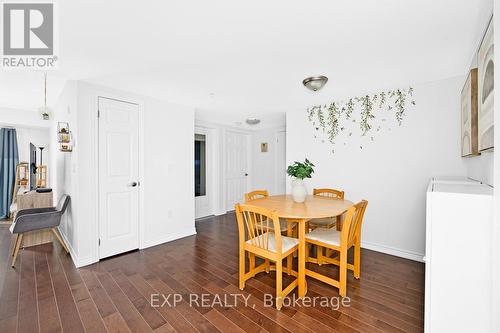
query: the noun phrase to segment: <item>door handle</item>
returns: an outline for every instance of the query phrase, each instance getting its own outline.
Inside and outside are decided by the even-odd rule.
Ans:
[[[133,182],[127,185],[131,187],[135,187],[139,184],[137,182]]]
[[[248,173],[243,174],[246,176],[248,176]]]

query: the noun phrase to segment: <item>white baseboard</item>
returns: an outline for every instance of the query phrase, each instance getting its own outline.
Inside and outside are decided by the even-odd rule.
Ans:
[[[166,235],[163,236],[152,240],[145,240],[141,245],[140,249],[143,249],[158,245],[179,239],[186,237],[191,236],[196,234],[196,229],[193,227],[182,231]]]
[[[81,264],[79,259],[70,242],[69,242],[65,233],[61,232],[61,230],[58,226],[59,233],[69,250],[71,258],[74,264],[77,268],[80,267],[90,264],[91,263],[85,264]]]
[[[365,242],[361,241],[361,247],[367,249],[399,257],[411,260],[420,262],[424,262],[423,258],[424,254],[419,253],[400,249],[383,245],[373,243],[369,242]]]

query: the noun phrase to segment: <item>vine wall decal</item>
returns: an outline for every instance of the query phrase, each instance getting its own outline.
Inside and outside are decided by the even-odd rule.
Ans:
[[[340,134],[343,134],[348,126],[347,122],[358,123],[361,136],[366,136],[374,130],[378,132],[385,128],[391,131],[390,125],[385,125],[388,118],[392,117],[400,127],[406,115],[408,106],[415,106],[416,102],[413,98],[413,87],[405,89],[397,89],[381,92],[376,94],[360,96],[351,98],[344,101],[335,101],[329,104],[313,106],[307,109],[307,118],[312,124],[315,131],[314,137],[319,139],[323,142],[328,141],[331,145],[335,145]],[[345,136],[346,139],[352,136],[354,132],[350,131]],[[370,135],[370,141],[374,141],[374,136]],[[376,120],[381,120],[377,125]],[[332,147],[332,153],[336,152]],[[360,149],[364,148],[360,145]]]

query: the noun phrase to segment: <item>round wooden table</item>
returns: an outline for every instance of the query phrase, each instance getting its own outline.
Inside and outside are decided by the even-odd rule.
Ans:
[[[295,203],[290,195],[277,195],[248,201],[247,204],[253,205],[275,211],[280,218],[284,218],[291,222],[298,223],[299,254],[298,255],[298,291],[299,297],[304,297],[307,292],[305,259],[305,230],[306,222],[312,219],[319,218],[337,217],[343,214],[346,210],[354,205],[351,201],[318,196],[307,196],[305,203]]]

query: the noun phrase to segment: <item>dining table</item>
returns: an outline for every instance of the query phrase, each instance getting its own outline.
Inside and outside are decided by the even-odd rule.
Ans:
[[[347,200],[327,197],[316,195],[308,195],[303,203],[298,203],[294,201],[291,195],[276,195],[247,201],[247,204],[267,209],[276,212],[279,218],[287,220],[288,224],[296,223],[298,226],[298,238],[299,242],[298,251],[298,296],[301,298],[305,296],[307,292],[307,286],[306,277],[307,273],[306,266],[306,244],[305,239],[307,222],[312,219],[323,218],[333,218],[341,216],[345,211],[354,205],[351,201]],[[288,231],[288,236],[291,236],[291,229],[289,226]],[[290,256],[287,260],[291,260]]]

